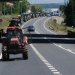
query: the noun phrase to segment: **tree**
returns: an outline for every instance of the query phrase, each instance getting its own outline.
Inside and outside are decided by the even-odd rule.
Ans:
[[[22,12],[26,12],[30,7],[29,1],[28,3],[27,0],[22,0]]]
[[[65,11],[66,20],[65,18],[66,25],[71,26],[75,26],[75,0],[69,0],[69,2],[67,6],[66,7],[64,13]]]
[[[65,5],[60,5],[59,10],[63,12],[64,12],[65,8]]]
[[[31,7],[31,11],[34,12],[42,12],[42,8],[38,5],[32,5]]]
[[[22,12],[25,12],[28,8],[29,10],[30,5],[28,1],[26,0],[20,0],[23,2],[19,2],[19,0],[16,1],[16,0],[15,0],[10,3],[13,3],[12,9],[12,13],[15,14],[15,13],[20,14],[21,10],[20,12],[21,8],[21,4],[22,6]],[[5,3],[5,14],[10,14],[11,12],[11,7]],[[4,14],[4,2],[1,2],[0,7],[2,3],[2,9],[0,8],[3,14]]]

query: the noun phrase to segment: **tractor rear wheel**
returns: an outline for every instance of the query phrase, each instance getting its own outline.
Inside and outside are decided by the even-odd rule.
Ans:
[[[3,60],[9,60],[9,54],[6,52],[2,52],[2,56]]]

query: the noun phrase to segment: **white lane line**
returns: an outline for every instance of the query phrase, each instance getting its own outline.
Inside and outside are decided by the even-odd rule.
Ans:
[[[46,30],[51,33],[55,34],[57,34],[49,30],[45,27],[45,23],[51,18],[48,18],[44,23],[43,25]]]
[[[46,17],[43,17],[39,19],[33,24],[33,26],[39,21],[45,18]]]
[[[32,20],[31,18],[30,20],[26,22],[22,25],[22,29],[24,25],[28,23],[28,22]],[[0,59],[2,59],[2,52],[0,55]]]
[[[41,18],[34,23],[33,26],[35,26],[37,22],[45,18],[46,17],[43,17]],[[35,30],[36,33],[39,34],[41,34],[39,32]]]
[[[38,56],[45,64],[50,70],[50,71],[53,70],[55,71],[52,71],[54,75],[63,75],[59,73],[61,72],[56,71],[58,72],[55,72],[56,69],[43,57],[36,49],[31,43],[30,45],[34,51]],[[44,18],[42,18],[38,20],[34,23],[34,25],[40,20]],[[36,31],[37,34],[41,34],[39,33]],[[24,25],[25,25],[25,24],[24,23]],[[46,38],[45,37],[45,39],[46,39]]]
[[[59,75],[57,74],[62,75],[58,70],[57,70],[45,59],[38,51],[31,43],[30,46],[31,46],[33,50],[38,56],[45,64],[49,69],[49,70],[53,72],[54,75]],[[51,69],[52,68],[54,69]]]
[[[32,20],[34,19],[31,19],[29,20],[22,25],[21,27],[23,28],[26,24]]]
[[[53,68],[49,68],[49,69],[54,70],[56,68],[51,67]]]
[[[55,70],[50,70],[52,71],[55,72],[53,71],[57,72],[57,70],[53,69]]]
[[[59,45],[55,43],[53,43],[54,45],[60,48],[73,54],[75,54],[75,52],[71,51],[73,50],[67,49],[65,48],[60,45]],[[49,32],[53,33],[53,34],[57,35],[57,34],[52,32],[45,27],[46,22],[50,19],[48,18],[44,23],[43,25],[45,29]],[[46,37],[43,38],[48,39]],[[68,39],[70,38],[65,38]],[[51,40],[50,42],[52,42]]]
[[[53,43],[54,45],[60,48],[73,54],[75,54],[75,52],[71,51],[73,50],[67,49],[65,48],[60,45],[59,45],[55,43]],[[48,30],[45,26],[46,21],[49,19],[49,17],[44,23],[44,28],[46,28]],[[34,25],[40,20],[42,19],[40,19],[38,20],[34,23]],[[37,31],[34,31],[38,34],[41,34]],[[44,39],[47,39],[45,36]],[[51,40],[50,42],[52,42]],[[55,35],[56,35],[56,34],[55,33]]]
[[[23,28],[26,24],[32,20],[34,19],[31,19],[29,20],[22,25],[21,27]],[[22,30],[23,32],[24,34],[24,30]]]
[[[2,59],[2,52],[0,55],[0,59]]]
[[[60,48],[73,54],[75,54],[74,52],[71,51],[73,50],[67,49],[65,48],[60,45],[59,45],[55,43],[53,43],[54,45]],[[46,28],[45,25],[46,21],[50,19],[48,18],[44,23],[44,28]],[[33,25],[37,25],[35,24],[40,20],[42,19],[40,19],[36,21]],[[41,34],[37,31],[34,31],[38,34]],[[46,39],[48,38],[44,37],[42,38]],[[50,42],[52,42],[51,40]],[[47,28],[47,30],[48,30],[48,29]],[[54,33],[53,32],[53,34],[54,34]],[[55,35],[56,35],[56,34],[55,33]]]
[[[63,75],[59,73],[61,72],[52,72],[57,75]]]

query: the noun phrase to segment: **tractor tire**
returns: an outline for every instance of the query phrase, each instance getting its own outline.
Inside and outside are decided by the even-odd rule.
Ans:
[[[25,46],[23,50],[23,59],[27,60],[28,58],[28,50],[26,46]]]
[[[23,52],[23,59],[27,60],[28,58],[28,53],[27,52]]]
[[[2,52],[2,57],[4,61],[9,60],[9,54],[6,52]]]

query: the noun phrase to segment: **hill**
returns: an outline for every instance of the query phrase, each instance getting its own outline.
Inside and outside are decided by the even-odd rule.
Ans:
[[[57,3],[50,3],[48,4],[38,4],[43,8],[59,8],[60,5],[64,5],[62,3],[58,4],[60,3],[55,4]]]

